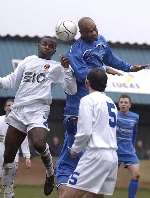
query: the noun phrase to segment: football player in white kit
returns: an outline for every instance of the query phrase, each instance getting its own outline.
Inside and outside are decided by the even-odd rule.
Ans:
[[[77,133],[75,136],[75,141],[70,149],[70,153],[72,157],[76,157],[79,152],[84,151],[84,152],[79,161],[76,168],[73,173],[68,180],[67,189],[64,193],[62,197],[65,198],[81,198],[89,192],[88,196],[92,198],[95,197],[102,197],[105,195],[112,195],[115,187],[117,176],[118,164],[118,160],[116,150],[117,149],[116,136],[117,109],[112,99],[105,95],[104,91],[106,87],[107,81],[107,76],[103,70],[96,68],[91,70],[87,76],[86,86],[89,90],[89,94],[81,99],[79,109],[79,114],[77,128]]]
[[[62,84],[65,90],[69,94],[75,94],[77,90],[76,81],[73,75],[72,70],[69,66],[68,59],[64,58],[61,59],[61,63],[51,60],[52,55],[56,52],[56,43],[55,39],[51,37],[46,36],[41,38],[39,42],[38,52],[38,56],[35,55],[27,57],[20,63],[14,72],[7,76],[0,79],[0,87],[4,89],[12,88],[16,88],[17,90],[12,110],[7,117],[6,121],[9,125],[6,136],[5,141],[4,164],[4,172],[3,181],[5,189],[5,197],[10,198],[14,197],[14,193],[11,187],[13,180],[14,174],[13,170],[14,164],[14,159],[18,150],[18,149],[28,133],[28,135],[34,147],[40,154],[43,162],[46,169],[46,178],[44,187],[44,191],[45,195],[49,195],[52,191],[54,186],[54,173],[52,159],[46,139],[47,131],[47,120],[49,113],[52,100],[51,92],[52,84],[58,83]]]
[[[4,110],[6,114],[1,116],[0,117],[0,183],[1,185],[1,180],[3,173],[3,163],[4,147],[4,142],[6,134],[8,128],[8,124],[6,122],[6,118],[10,112],[13,104],[13,99],[7,99],[4,106]],[[30,153],[28,139],[27,136],[21,145],[21,148],[23,156],[25,158],[25,162],[28,169],[29,168],[31,167]],[[19,151],[18,151],[15,158],[15,168],[14,166],[15,170],[14,171],[16,172],[18,168],[19,158]]]

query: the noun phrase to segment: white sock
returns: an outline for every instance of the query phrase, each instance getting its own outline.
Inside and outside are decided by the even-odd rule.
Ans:
[[[41,154],[41,158],[45,166],[47,175],[49,177],[54,174],[54,171],[52,158],[49,148],[48,144],[46,144],[46,148],[44,152],[42,153]]]
[[[14,163],[10,163],[4,164],[3,169],[4,170],[3,173],[2,181],[4,188],[4,194],[6,198],[12,198],[13,195],[14,197],[13,183],[15,176],[15,163],[13,162]]]

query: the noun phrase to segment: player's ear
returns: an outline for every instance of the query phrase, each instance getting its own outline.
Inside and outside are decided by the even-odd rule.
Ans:
[[[87,78],[85,81],[85,87],[88,89],[90,85],[89,80]]]
[[[131,108],[132,104],[130,101],[129,108]]]

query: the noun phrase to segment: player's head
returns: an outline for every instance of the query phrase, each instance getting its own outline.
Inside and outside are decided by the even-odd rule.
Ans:
[[[104,70],[97,68],[92,69],[89,73],[88,73],[86,81],[86,87],[89,89],[93,89],[91,90],[97,91],[104,92],[107,84],[107,76],[105,71]]]
[[[4,106],[4,110],[6,113],[7,116],[10,112],[12,108],[12,106],[14,102],[14,100],[12,99],[7,99]]]
[[[131,96],[129,96],[125,94],[124,94],[119,97],[118,106],[120,111],[126,113],[128,112],[131,107],[132,101],[130,97]]]
[[[38,48],[38,54],[40,58],[49,59],[50,59],[52,55],[56,52],[56,48],[57,44],[56,43],[56,39],[52,37],[48,36],[46,36],[42,37],[39,41]]]
[[[88,42],[92,42],[97,39],[98,35],[98,31],[95,23],[90,17],[84,17],[80,19],[78,23],[78,25],[81,36],[82,39]]]

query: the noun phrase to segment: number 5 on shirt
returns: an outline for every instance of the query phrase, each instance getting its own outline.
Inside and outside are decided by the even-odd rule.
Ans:
[[[117,121],[116,117],[116,113],[114,112],[115,108],[115,105],[113,103],[109,103],[107,102],[108,111],[110,119],[109,117],[109,123],[110,127],[114,128],[116,125]]]

